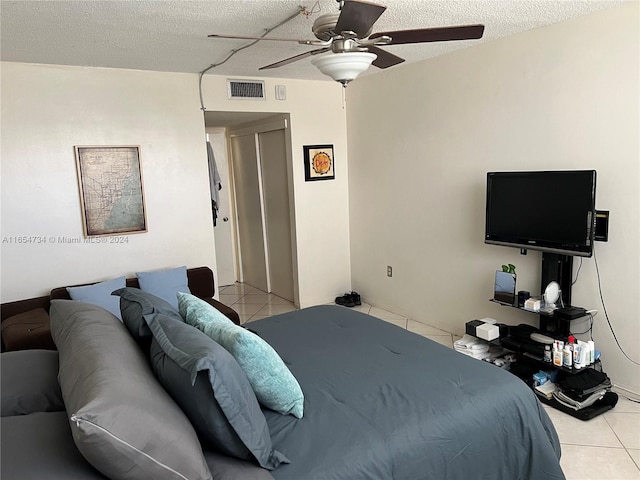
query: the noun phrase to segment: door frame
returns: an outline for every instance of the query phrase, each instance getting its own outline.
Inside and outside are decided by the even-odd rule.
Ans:
[[[287,181],[291,243],[291,256],[293,283],[293,304],[299,309],[299,277],[297,257],[297,252],[294,191],[292,149],[291,143],[290,114],[274,114],[272,117],[251,121],[226,129],[227,137],[227,144],[229,152],[228,158],[232,196],[234,217],[233,221],[234,237],[236,244],[236,264],[238,268],[238,278],[242,279],[242,270],[239,262],[241,253],[239,246],[239,241],[236,203],[235,180],[233,170],[233,151],[231,147],[231,137],[255,134],[256,145],[258,148],[258,133],[284,129],[286,158]],[[260,178],[260,187],[262,190],[262,175],[259,154],[258,157],[258,171]],[[267,277],[269,280],[269,259],[268,252],[266,252]],[[266,236],[263,229],[263,236],[266,251]]]
[[[228,208],[227,214],[230,233],[230,237],[229,241],[230,247],[230,252],[225,252],[230,255],[233,266],[233,278],[234,282],[239,281],[239,270],[237,260],[237,250],[236,246],[237,242],[235,220],[235,193],[233,187],[233,181],[229,167],[229,158],[230,152],[227,135],[227,129],[223,127],[205,127],[206,139],[208,142],[211,136],[215,136],[221,139],[223,143],[224,155],[222,159],[216,157],[216,162],[221,173],[223,166],[227,177],[221,179],[225,182],[220,192],[221,198],[225,197]],[[218,257],[219,249],[219,244],[218,239],[215,234],[217,230],[214,226],[214,236],[216,248],[216,265],[218,268],[220,262]],[[217,222],[224,222],[224,212],[219,211]],[[221,287],[224,286],[219,279],[215,282]],[[219,271],[217,277],[221,277]],[[214,147],[212,142],[212,149]],[[221,206],[223,205],[221,199]]]

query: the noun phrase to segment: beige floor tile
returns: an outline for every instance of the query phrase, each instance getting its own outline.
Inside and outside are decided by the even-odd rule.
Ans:
[[[631,457],[634,461],[637,467],[640,469],[640,449],[627,449],[628,452]]]
[[[236,303],[243,304],[261,304],[263,305],[267,303],[270,298],[270,294],[264,293],[254,292],[246,294],[239,299]]]
[[[277,296],[278,295],[269,294],[269,298],[267,303],[272,304],[279,304],[292,305],[292,302]]]
[[[446,335],[450,336],[450,333],[425,324],[421,322],[415,320],[409,319],[407,327],[408,330],[421,335]]]
[[[615,410],[606,412],[603,416],[625,448],[640,449],[640,414],[636,413],[617,413]]]
[[[247,314],[239,314],[240,320],[240,324],[243,325],[251,320],[252,316],[253,315]]]
[[[372,306],[369,312],[369,314],[378,318],[385,320],[405,320],[406,322],[406,317],[392,312],[387,311],[377,307]]]
[[[588,421],[583,421],[573,417],[553,408],[545,408],[554,425],[558,434],[561,443],[565,444],[606,447],[622,448],[622,445],[605,419],[602,415],[594,418]]]
[[[451,335],[421,335],[426,338],[430,339],[439,343],[449,348],[453,348],[452,338]]]
[[[562,451],[561,466],[567,480],[638,480],[640,476],[640,471],[625,449],[572,445],[562,445]]]
[[[640,403],[638,402],[632,401],[622,395],[622,394],[618,393],[618,401],[612,412],[619,413],[636,413],[640,414]]]
[[[220,293],[219,298],[220,298],[220,302],[226,305],[230,306],[237,302],[239,300],[244,296],[244,294],[234,293],[228,294],[230,293]]]
[[[221,295],[222,293],[229,294],[240,293],[244,294],[252,292],[263,293],[259,290],[249,285],[241,283],[236,283],[236,284],[224,287],[223,286],[220,290]]]
[[[263,306],[262,304],[244,304],[236,303],[231,306],[238,314],[243,315],[248,315],[250,316],[258,312]]]
[[[371,306],[371,305],[364,303],[360,304],[362,305],[352,307],[352,309],[358,311],[362,313],[369,314],[370,311],[372,307]]]

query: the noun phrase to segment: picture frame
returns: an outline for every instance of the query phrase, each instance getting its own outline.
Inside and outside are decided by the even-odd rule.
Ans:
[[[304,152],[305,180],[306,181],[330,180],[335,178],[334,164],[335,160],[334,155],[334,147],[330,144],[324,145],[311,145],[303,146]]]
[[[144,199],[142,170],[140,158],[140,147],[133,145],[123,146],[74,146],[81,205],[83,232],[85,237],[93,237],[139,233],[147,232],[146,210]]]

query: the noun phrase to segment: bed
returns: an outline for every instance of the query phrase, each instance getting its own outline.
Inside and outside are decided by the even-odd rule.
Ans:
[[[373,317],[341,307],[318,306],[250,323],[250,327],[275,348],[298,380],[305,394],[305,415],[301,420],[264,410],[274,445],[292,461],[271,472],[275,480],[384,479],[517,479],[564,479],[559,463],[560,447],[557,435],[546,413],[531,390],[520,379],[497,367],[468,357],[430,340]]]
[[[298,418],[262,408],[274,448],[290,460],[269,471],[248,461],[230,458],[205,448],[204,458],[212,476],[187,475],[179,478],[212,478],[216,480],[409,480],[432,479],[559,480],[565,478],[559,465],[560,447],[557,435],[546,413],[531,390],[520,379],[497,367],[460,354],[435,342],[368,315],[339,306],[317,306],[252,322],[246,325],[275,349],[304,391],[304,417]],[[49,411],[28,415],[3,417],[2,456],[2,478],[106,478],[91,468],[74,447],[69,430],[71,412]],[[36,463],[28,452],[39,451]],[[91,334],[91,341],[100,342],[100,335]],[[115,327],[121,324],[109,314]],[[60,369],[65,362],[61,352]],[[81,355],[75,347],[73,355]]]

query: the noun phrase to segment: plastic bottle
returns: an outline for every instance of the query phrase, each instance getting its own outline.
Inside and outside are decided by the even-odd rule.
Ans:
[[[574,367],[578,369],[582,367],[580,363],[581,353],[581,347],[579,343],[573,345],[573,361]]]
[[[563,366],[570,368],[572,367],[572,352],[571,348],[569,344],[568,344],[564,346],[563,355]]]
[[[555,366],[562,366],[563,362],[563,358],[562,357],[563,355],[562,350],[563,346],[563,342],[559,341],[555,341],[554,344],[553,358],[553,362]]]

